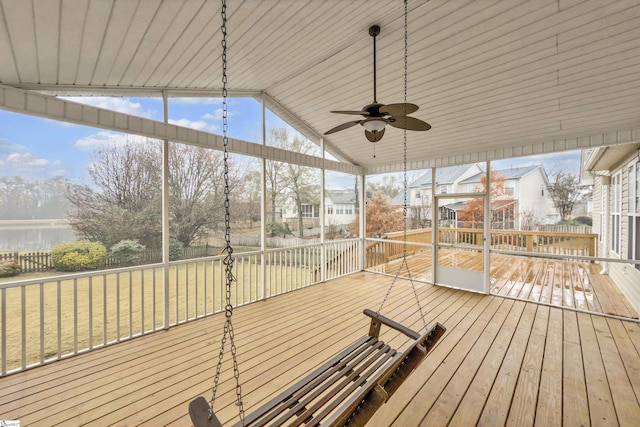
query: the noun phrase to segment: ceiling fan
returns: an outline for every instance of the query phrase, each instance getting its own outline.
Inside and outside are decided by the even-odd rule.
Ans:
[[[387,123],[393,127],[415,131],[426,131],[432,128],[429,124],[419,119],[406,115],[412,113],[420,109],[417,105],[409,103],[381,104],[376,101],[376,36],[380,34],[380,26],[374,25],[369,28],[369,35],[373,37],[373,103],[366,105],[359,111],[330,111],[333,113],[357,115],[362,115],[364,119],[344,123],[325,132],[325,136],[351,127],[360,124],[365,128],[365,136],[371,142],[376,142],[381,140],[384,134]]]

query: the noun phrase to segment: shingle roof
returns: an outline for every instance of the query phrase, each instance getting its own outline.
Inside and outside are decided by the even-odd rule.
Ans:
[[[456,166],[438,168],[436,172],[436,184],[449,184],[453,183],[472,166],[468,165],[458,165]],[[419,177],[410,184],[409,187],[430,187],[432,175],[431,171],[429,171]]]
[[[346,190],[326,190],[325,193],[326,196],[329,197],[334,204],[348,204],[355,203],[355,191],[348,189]]]

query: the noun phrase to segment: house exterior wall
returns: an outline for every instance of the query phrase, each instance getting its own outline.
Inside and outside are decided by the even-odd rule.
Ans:
[[[606,183],[610,177],[594,176],[593,199],[593,221],[594,232],[599,234],[598,256],[619,259],[628,259],[629,246],[633,244],[630,238],[629,212],[634,210],[629,201],[629,192],[634,190],[635,182],[630,182],[628,171],[629,166],[637,167],[638,157],[634,156],[624,160],[620,165],[611,170],[611,177],[619,176],[621,180],[620,227],[619,252],[617,254],[612,244],[613,224],[613,207],[615,192],[612,187],[615,183],[615,178],[610,180],[611,184]],[[608,273],[633,306],[636,311],[640,311],[640,271],[631,264],[617,263],[608,263]],[[609,207],[609,213],[605,211],[607,202]]]
[[[514,196],[518,201],[518,209],[517,216],[520,229],[525,215],[531,214],[536,222],[542,224],[553,224],[559,221],[560,217],[554,205],[549,193],[547,183],[540,168],[538,168],[518,179],[508,181],[514,181]]]

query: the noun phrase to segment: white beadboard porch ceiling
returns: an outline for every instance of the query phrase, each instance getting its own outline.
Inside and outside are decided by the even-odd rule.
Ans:
[[[536,152],[534,147],[567,139],[640,128],[640,0],[413,0],[408,2],[409,16],[408,100],[421,106],[414,116],[430,123],[434,128],[427,132],[408,132],[408,155],[411,162],[457,157],[476,158],[478,153],[524,146],[519,152]],[[166,88],[193,91],[220,91],[221,63],[219,0],[0,0],[0,84],[31,90],[66,93],[137,95]],[[399,0],[228,0],[229,86],[231,93],[264,93],[292,115],[307,135],[316,135],[359,116],[331,114],[330,110],[358,110],[372,101],[372,40],[367,30],[373,23],[382,27],[378,42],[378,102],[386,103],[403,102],[403,2]],[[402,130],[389,127],[382,141],[376,144],[376,157],[360,126],[325,137],[326,143],[336,148],[344,159],[374,172],[402,164]]]

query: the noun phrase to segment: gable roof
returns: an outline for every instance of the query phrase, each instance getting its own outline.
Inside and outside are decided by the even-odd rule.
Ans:
[[[356,199],[355,195],[355,191],[347,189],[345,190],[325,190],[325,196],[329,198],[334,204],[354,204]]]
[[[436,185],[442,185],[451,184],[455,182],[466,172],[471,168],[475,166],[475,164],[471,165],[459,165],[448,167],[438,168],[436,172]],[[428,171],[409,184],[409,188],[424,187],[431,187],[432,172]]]
[[[494,172],[499,174],[503,177],[508,180],[515,179],[519,179],[531,172],[542,167],[538,165],[534,165],[530,166],[527,166],[496,170]],[[484,176],[484,172],[470,177],[460,182],[464,184],[477,183],[481,183],[481,177]]]

